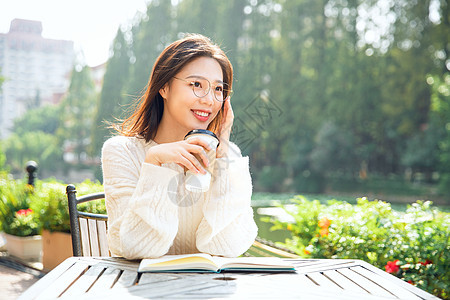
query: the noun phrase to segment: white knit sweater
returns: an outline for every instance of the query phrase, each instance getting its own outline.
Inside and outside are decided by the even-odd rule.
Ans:
[[[231,257],[237,256],[245,252],[252,245],[257,233],[257,228],[253,219],[251,204],[252,185],[249,170],[248,157],[242,157],[237,146],[231,143],[228,158],[217,158],[209,191],[205,193],[190,193],[184,187],[184,169],[173,162],[160,166],[144,163],[146,150],[155,145],[153,141],[147,143],[142,139],[131,137],[116,136],[106,141],[102,151],[102,163],[108,220],[108,241],[111,252],[116,255],[131,259],[161,256],[165,254],[184,254],[200,252]]]

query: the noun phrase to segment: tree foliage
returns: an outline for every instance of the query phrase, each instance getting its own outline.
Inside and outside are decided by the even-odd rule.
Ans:
[[[446,178],[450,181],[450,155],[448,102],[450,33],[448,0],[400,1],[362,0],[231,0],[226,2],[184,0],[179,1],[149,1],[147,12],[136,16],[132,23],[119,29],[112,46],[98,105],[86,69],[73,74],[70,89],[61,109],[64,122],[59,125],[59,138],[65,144],[74,146],[78,155],[90,150],[91,155],[99,157],[102,143],[111,135],[106,124],[124,116],[145,89],[155,60],[167,44],[189,33],[201,33],[211,38],[225,50],[233,64],[235,75],[232,103],[235,114],[232,138],[241,148],[244,155],[249,155],[256,189],[271,191],[321,192],[334,179],[344,177],[359,182],[373,176],[400,176],[406,173],[424,173],[429,181]],[[30,116],[29,125],[16,123],[17,132],[35,124]]]
[[[18,118],[14,120],[13,132],[20,135],[32,131],[39,131],[50,134],[55,134],[61,123],[60,108],[59,106],[50,105],[46,105],[41,107],[29,110],[25,114]]]
[[[63,163],[63,152],[58,143],[56,136],[51,134],[40,131],[29,131],[22,134],[14,133],[1,143],[6,156],[7,163],[11,172],[15,173],[19,173],[23,171],[27,162],[31,160],[38,162],[39,165],[38,172],[44,170],[48,172],[59,170],[59,169]]]
[[[78,65],[73,68],[69,89],[66,96],[61,103],[61,125],[57,132],[58,138],[62,147],[67,152],[74,153],[76,158],[77,163],[81,163],[87,155],[91,141],[91,133],[95,109],[98,101],[95,93],[94,84],[90,73],[90,69],[86,66],[83,67]]]
[[[124,90],[124,85],[128,82],[128,78],[130,66],[130,50],[122,31],[118,30],[116,37],[111,47],[112,55],[108,61],[104,78],[104,83],[100,95],[93,122],[92,135],[91,153],[99,153],[104,141],[110,136],[109,131],[108,124],[110,124],[123,116],[123,110],[126,109],[125,103],[126,95],[123,94]]]
[[[120,51],[131,53],[128,66],[124,57],[120,71],[111,67],[119,60],[115,55],[111,57],[104,84],[115,88],[103,88],[102,101],[113,105],[115,116],[144,89],[154,61],[165,46],[187,32],[201,33],[210,37],[224,48],[234,66],[235,74],[233,106],[236,115],[233,138],[250,157],[256,186],[272,191],[295,190],[321,191],[326,185],[317,183],[342,174],[357,179],[362,173],[384,175],[401,174],[407,170],[426,173],[430,179],[437,170],[443,151],[444,120],[450,120],[448,115],[438,122],[431,112],[432,87],[427,82],[427,75],[442,78],[448,73],[448,44],[449,26],[447,1],[366,1],[356,0],[230,1],[220,4],[213,1],[182,0],[178,3],[163,1],[150,1],[146,14],[136,21],[128,32],[118,32],[115,43],[125,43],[120,35],[131,34],[130,43]],[[100,126],[100,119],[96,119],[95,126]]]
[[[1,88],[4,81],[4,77],[0,76],[0,90],[1,92]],[[1,72],[1,67],[0,70]]]

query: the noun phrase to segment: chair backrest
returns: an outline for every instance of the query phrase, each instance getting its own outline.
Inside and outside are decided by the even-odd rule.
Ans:
[[[83,212],[78,210],[77,205],[86,202],[105,198],[105,194],[103,192],[82,196],[78,198],[76,196],[76,189],[74,185],[68,185],[66,189],[67,194],[70,220],[72,242],[73,254],[75,256],[111,256],[109,250],[107,240],[107,223],[108,217],[105,215]]]

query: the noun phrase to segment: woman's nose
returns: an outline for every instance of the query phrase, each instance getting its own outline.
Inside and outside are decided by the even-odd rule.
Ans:
[[[209,91],[204,97],[200,98],[200,102],[203,103],[210,105],[213,105],[215,100],[214,101],[214,97],[212,89],[209,90]]]

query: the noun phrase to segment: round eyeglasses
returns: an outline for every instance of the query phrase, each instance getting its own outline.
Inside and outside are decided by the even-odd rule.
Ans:
[[[192,88],[193,92],[196,97],[202,98],[206,96],[210,91],[212,87],[214,96],[217,101],[222,102],[226,101],[232,95],[233,91],[228,88],[228,84],[224,83],[219,83],[213,86],[208,79],[201,77],[191,77],[187,79],[178,78],[174,76],[173,78],[183,81],[189,84]]]

